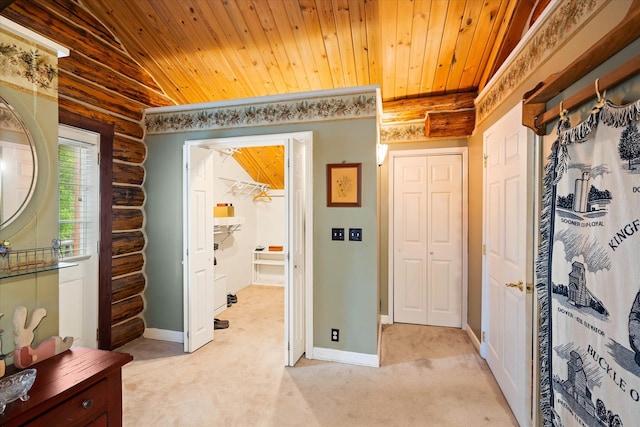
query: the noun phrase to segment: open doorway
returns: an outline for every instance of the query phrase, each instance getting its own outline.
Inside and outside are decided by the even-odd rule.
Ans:
[[[187,141],[185,145],[185,248],[185,351],[193,351],[214,338],[214,318],[223,313],[228,301],[227,297],[248,286],[282,286],[284,301],[284,345],[285,365],[293,366],[303,353],[310,354],[312,339],[311,287],[312,233],[311,208],[312,132],[299,133]],[[243,150],[256,150],[259,146],[282,152],[280,161],[272,161],[270,167],[284,169],[272,172],[284,175],[284,187],[272,189],[255,175],[251,175],[234,160],[233,154]]]
[[[100,224],[99,208],[100,192],[100,181],[98,160],[100,147],[100,134],[60,124],[58,144],[59,232],[61,254],[67,262],[73,262],[72,266],[59,271],[59,330],[61,336],[72,336],[76,345],[94,348],[98,345],[96,331],[98,327],[98,282],[99,270],[98,247]]]

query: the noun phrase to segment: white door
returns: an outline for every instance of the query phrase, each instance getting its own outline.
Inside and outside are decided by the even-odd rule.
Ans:
[[[59,335],[63,337],[70,336],[74,338],[74,346],[97,348],[99,265],[98,259],[99,219],[99,169],[98,165],[99,135],[93,132],[61,125],[59,129],[58,179],[59,195],[59,227],[58,236],[61,240],[61,249],[64,261],[75,265],[59,270]]]
[[[407,156],[395,155],[392,163],[393,195],[393,318],[395,322],[454,327],[462,327],[463,262],[463,178],[462,155],[458,154],[429,155],[425,154],[420,155],[408,154]]]
[[[286,168],[285,179],[285,187],[289,193],[290,200],[288,204],[288,243],[289,249],[287,302],[285,302],[286,311],[285,315],[286,331],[287,336],[285,341],[288,345],[288,366],[294,366],[305,351],[305,320],[304,316],[305,310],[305,227],[306,203],[305,190],[306,186],[305,175],[306,165],[305,146],[302,141],[293,138],[288,141],[291,152],[289,167]]]
[[[212,150],[192,145],[185,145],[184,151],[186,182],[185,195],[187,199],[184,204],[185,208],[185,233],[184,237],[186,252],[184,256],[185,261],[184,294],[184,311],[185,315],[184,326],[184,351],[192,352],[213,340],[214,328],[214,274],[213,253],[214,243],[213,210],[214,205],[213,196],[213,161]]]
[[[527,291],[526,283],[532,281],[530,248],[532,238],[527,232],[527,226],[532,220],[530,181],[531,171],[532,145],[528,140],[528,131],[521,123],[521,107],[519,105],[484,133],[484,141],[486,160],[484,202],[485,217],[484,221],[486,253],[483,292],[483,328],[485,332],[484,355],[513,412],[521,426],[530,425],[531,407],[532,342],[531,337],[531,296]]]

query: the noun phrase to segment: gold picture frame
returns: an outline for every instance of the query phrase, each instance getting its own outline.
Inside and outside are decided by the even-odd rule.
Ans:
[[[361,207],[361,163],[343,163],[339,164],[327,164],[327,207]]]

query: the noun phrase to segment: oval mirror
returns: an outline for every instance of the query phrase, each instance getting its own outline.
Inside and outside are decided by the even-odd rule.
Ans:
[[[4,98],[0,97],[0,228],[4,228],[17,218],[27,205],[34,192],[37,174],[37,157],[33,139],[24,122],[16,111],[6,102]]]

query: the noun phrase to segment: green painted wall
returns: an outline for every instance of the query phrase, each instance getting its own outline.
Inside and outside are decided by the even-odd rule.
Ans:
[[[144,187],[146,194],[145,208],[147,243],[145,251],[145,271],[147,278],[147,287],[145,291],[146,309],[144,315],[147,327],[178,331],[183,331],[183,271],[182,267],[183,239],[183,200],[182,188],[183,184],[182,149],[185,136],[171,135],[159,135],[146,138],[147,148],[147,156],[144,165],[146,171]]]
[[[182,148],[184,140],[313,131],[313,183],[314,259],[313,263],[314,315],[314,346],[370,354],[377,353],[377,324],[378,306],[376,169],[375,150],[377,138],[376,119],[370,118],[281,126],[182,133],[166,135],[149,135],[144,139],[149,150],[145,162],[146,176],[144,185],[147,195],[145,205],[147,242],[145,264],[147,279],[145,320],[147,327],[175,331],[183,331],[182,210]],[[326,163],[350,163],[362,163],[362,208],[326,208]],[[332,227],[359,227],[363,229],[363,242],[332,242],[329,235]],[[341,338],[339,343],[330,341],[330,328],[340,328]]]
[[[28,128],[35,143],[38,163],[38,177],[34,194],[27,207],[15,221],[5,228],[0,230],[0,239],[10,241],[12,250],[51,247],[51,240],[57,237],[58,233],[57,157],[58,109],[57,101],[38,96],[36,92],[30,93],[0,85],[0,94],[19,114]],[[29,316],[36,307],[46,308],[47,314],[36,330],[34,346],[41,341],[58,334],[59,319],[58,310],[58,271],[52,271],[11,278],[0,279],[0,312],[5,314],[0,319],[2,345],[0,352],[9,353],[13,351],[13,314],[16,307],[21,305],[27,307]],[[13,364],[12,359],[8,359],[7,364]]]

